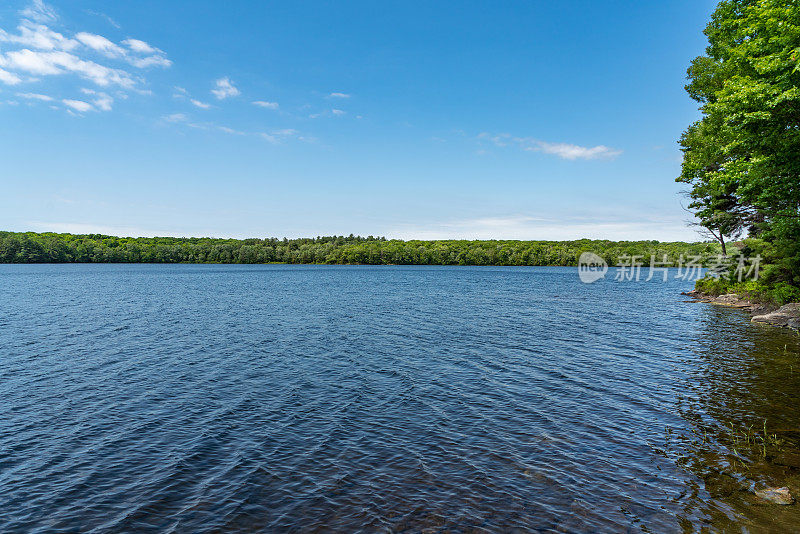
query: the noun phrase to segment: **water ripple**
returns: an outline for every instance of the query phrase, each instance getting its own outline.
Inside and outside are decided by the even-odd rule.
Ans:
[[[683,435],[766,419],[777,428],[800,428],[800,344],[785,332],[753,328],[743,313],[681,302],[682,284],[602,282],[586,286],[567,268],[508,268],[129,265],[0,266],[0,531],[95,532],[343,531],[476,532],[630,532],[771,527],[800,524],[796,506],[764,513],[740,491],[727,491],[717,482],[728,450],[721,444],[697,449]]]

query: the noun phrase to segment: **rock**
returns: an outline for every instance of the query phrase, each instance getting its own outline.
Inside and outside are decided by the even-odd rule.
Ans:
[[[761,499],[774,504],[785,505],[790,505],[794,504],[795,500],[792,496],[787,487],[783,487],[779,488],[767,488],[755,491],[755,495]]]
[[[800,331],[800,319],[796,318],[792,319],[790,319],[787,324],[788,327],[794,330]]]
[[[747,301],[740,298],[738,294],[733,293],[729,294],[720,295],[707,301],[712,304],[737,308],[745,308],[749,309],[752,308],[752,304]]]
[[[789,326],[790,321],[795,325],[800,319],[800,303],[790,303],[770,313],[760,315],[756,315],[752,317],[751,321],[765,323],[778,326]]]

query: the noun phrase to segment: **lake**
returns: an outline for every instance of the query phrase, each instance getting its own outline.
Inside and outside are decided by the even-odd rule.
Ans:
[[[425,531],[677,532],[704,528],[788,531],[800,524],[800,507],[763,504],[750,491],[756,487],[800,484],[796,462],[800,428],[800,337],[787,331],[751,324],[745,312],[684,301],[691,282],[671,280],[614,281],[612,271],[596,284],[581,284],[575,268],[234,265],[0,265],[0,532]]]

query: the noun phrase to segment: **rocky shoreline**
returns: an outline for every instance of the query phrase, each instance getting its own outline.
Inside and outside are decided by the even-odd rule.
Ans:
[[[752,322],[788,328],[800,333],[800,303],[790,303],[780,307],[751,302],[734,293],[719,295],[711,295],[694,290],[681,293],[692,298],[692,302],[701,302],[746,310],[750,312]]]

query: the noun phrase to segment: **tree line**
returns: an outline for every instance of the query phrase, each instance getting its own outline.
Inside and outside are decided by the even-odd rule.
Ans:
[[[781,290],[785,298],[800,298],[800,144],[800,3],[796,0],[724,0],[718,4],[704,32],[709,43],[705,54],[693,60],[688,68],[686,92],[699,103],[702,116],[683,133],[680,143],[684,155],[679,182],[688,185],[689,207],[697,215],[698,224],[728,252],[727,242],[744,237],[744,252],[751,256],[758,254],[764,258],[765,269],[757,287],[751,284],[748,292]],[[732,282],[723,282],[711,283],[719,292],[744,289]]]
[[[654,255],[660,263],[665,255],[669,264],[677,266],[682,258],[701,257],[704,263],[721,253],[717,243],[689,243],[681,242],[582,240],[569,241],[465,240],[407,241],[386,239],[382,237],[336,236],[293,239],[241,239],[153,237],[149,238],[119,237],[96,234],[78,235],[60,233],[0,232],[0,263],[281,263],[304,264],[443,265],[574,266],[582,252],[595,252],[613,266],[635,255],[646,267]]]

